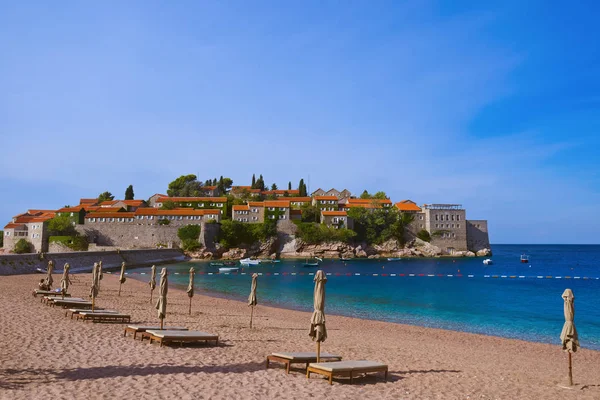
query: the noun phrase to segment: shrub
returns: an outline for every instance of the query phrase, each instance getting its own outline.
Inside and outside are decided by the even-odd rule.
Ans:
[[[178,229],[178,236],[180,240],[184,241],[187,239],[191,240],[195,240],[197,241],[199,237],[201,229],[200,225],[187,225]]]
[[[416,236],[420,239],[424,241],[429,242],[431,241],[431,236],[427,230],[423,229],[419,231]]]
[[[242,245],[250,245],[256,242],[264,240],[276,235],[277,231],[276,225],[276,221],[270,221],[263,223],[251,224],[230,220],[225,220],[221,222],[221,228],[219,236],[219,240],[220,244],[227,248],[230,248]]]
[[[201,248],[201,244],[195,239],[183,239],[182,242],[181,248],[186,251],[193,251],[197,250]]]
[[[73,225],[74,220],[66,214],[62,214],[51,219],[48,223],[48,231],[51,236],[72,236],[76,233],[75,229]]]
[[[161,209],[168,210],[172,210],[176,208],[176,204],[172,201],[170,200],[166,200],[168,201],[163,202],[161,207],[159,208]]]
[[[170,220],[169,220],[165,218],[161,218],[163,219],[159,219],[158,222],[159,225],[168,225],[170,224]]]
[[[20,254],[27,253],[31,252],[31,243],[24,239],[20,239],[15,245],[13,251],[15,253]]]
[[[75,251],[87,251],[89,246],[87,238],[83,236],[76,235],[72,236],[49,236],[49,243],[59,243]]]
[[[351,243],[356,235],[354,231],[347,229],[338,229],[327,227],[326,225],[314,223],[302,223],[298,225],[298,237],[306,243],[309,244],[319,244],[327,242],[333,242],[340,241],[346,243]]]

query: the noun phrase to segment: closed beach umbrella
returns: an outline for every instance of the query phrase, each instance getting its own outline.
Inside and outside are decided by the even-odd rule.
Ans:
[[[63,297],[67,293],[70,282],[71,283],[69,275],[70,265],[67,263],[65,263],[63,271],[63,273],[61,281],[61,290]]]
[[[158,316],[160,320],[160,329],[163,329],[163,322],[166,315],[167,302],[168,282],[168,273],[167,268],[162,268],[160,276],[161,276],[160,280],[159,291],[159,298],[155,308],[158,310]]]
[[[90,292],[90,296],[92,299],[92,311],[94,311],[95,304],[95,300],[99,292],[99,268],[100,268],[98,263],[94,263],[93,269],[92,272],[92,282]]]
[[[46,285],[48,288],[48,290],[52,290],[53,280],[52,274],[54,266],[54,262],[53,261],[49,261],[48,264],[46,281]]]
[[[312,339],[312,340],[317,342],[317,362],[320,362],[320,343],[326,340],[327,336],[326,324],[324,311],[325,305],[325,286],[327,279],[322,270],[316,272],[314,279],[315,284],[314,291],[314,310],[311,319],[311,323],[309,335]]]
[[[560,337],[563,348],[568,353],[569,369],[569,385],[573,385],[572,374],[572,353],[577,351],[579,345],[578,334],[574,322],[574,316],[575,312],[574,307],[574,296],[571,289],[566,289],[562,295],[564,302],[564,310],[565,322]]]
[[[100,290],[100,282],[103,278],[103,270],[102,261],[99,261],[98,264],[98,290]]]
[[[189,283],[186,292],[188,294],[189,300],[189,313],[191,316],[191,311],[192,299],[194,295],[194,280],[195,270],[192,266],[189,271]]]
[[[121,285],[126,282],[125,271],[126,266],[125,262],[122,262],[120,275],[119,279],[119,283],[120,282],[118,295],[120,296],[121,290]]]
[[[156,286],[156,269],[155,265],[152,265],[151,270],[151,277],[149,283],[149,285],[151,289],[151,303],[152,301],[153,290],[154,290]]]
[[[250,328],[252,328],[253,312],[254,306],[258,305],[257,304],[257,297],[256,293],[257,287],[257,283],[258,273],[253,273],[252,278],[251,291],[248,300],[248,304],[251,308]]]

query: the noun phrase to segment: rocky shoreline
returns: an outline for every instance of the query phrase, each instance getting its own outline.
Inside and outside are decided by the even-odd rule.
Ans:
[[[292,236],[284,235],[276,238],[271,238],[263,242],[258,242],[249,246],[226,249],[218,245],[211,249],[203,248],[198,251],[186,253],[191,259],[213,259],[236,260],[249,257],[264,258],[276,258],[287,259],[316,257],[327,258],[367,259],[384,258],[411,258],[454,257],[488,257],[492,255],[491,249],[487,248],[474,251],[455,251],[450,254],[444,252],[441,248],[419,239],[415,239],[402,246],[396,240],[391,240],[380,245],[369,245],[363,244],[351,245],[340,242],[332,242],[315,245],[306,243]]]

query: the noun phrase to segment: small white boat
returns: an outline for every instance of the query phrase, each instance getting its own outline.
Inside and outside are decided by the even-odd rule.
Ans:
[[[399,261],[403,259],[400,258],[387,258],[388,261]]]
[[[493,263],[492,259],[485,259],[484,261],[483,259],[483,264],[488,265],[492,265]]]
[[[219,267],[219,272],[235,272],[239,270],[239,268],[237,267],[221,267],[220,269]]]
[[[240,264],[242,265],[249,266],[254,265],[258,265],[260,264],[260,260],[255,260],[248,258],[240,260]]]

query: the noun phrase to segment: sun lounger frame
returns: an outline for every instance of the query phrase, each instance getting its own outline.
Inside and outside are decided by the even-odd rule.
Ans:
[[[126,337],[128,332],[133,334],[133,339],[135,340],[137,336],[138,332],[140,335],[142,342],[144,338],[143,333],[147,332],[145,331],[147,330],[140,330],[135,328],[131,326],[127,326],[124,330],[124,335],[122,336]],[[169,330],[184,331],[188,330],[187,328],[183,329],[171,329],[167,326],[168,327],[163,327],[163,330]],[[184,328],[182,327],[176,327],[179,328]],[[149,335],[146,337],[149,338]]]
[[[311,362],[316,362],[316,355],[314,361],[303,361],[286,358],[272,354],[266,357],[266,368],[269,368],[271,362],[277,362],[285,364],[286,373],[289,374],[290,372],[291,364],[305,364],[305,370]],[[333,361],[342,361],[342,357],[340,356],[335,357],[326,357],[328,358],[322,362]]]
[[[50,296],[54,295],[58,296],[62,296],[62,294],[61,292],[51,291],[47,291],[33,290],[32,294],[34,297],[41,296]],[[67,293],[63,295],[65,296],[63,297],[71,297],[71,294]]]
[[[97,322],[110,322],[129,323],[131,319],[131,316],[126,314],[114,314],[110,315],[108,314],[104,315],[86,314],[77,313],[75,315],[77,320]]]
[[[350,382],[352,385],[354,377],[360,374],[364,374],[374,372],[384,372],[384,381],[387,381],[388,371],[388,366],[384,365],[368,367],[356,368],[352,368],[347,370],[335,371],[328,371],[309,365],[307,368],[307,372],[306,374],[307,378],[310,378],[310,374],[314,373],[325,376],[328,380],[330,385],[333,385],[333,376],[342,377],[350,377]]]
[[[141,340],[143,341],[144,338],[148,338],[151,345],[155,341],[159,343],[161,348],[164,344],[180,342],[180,346],[183,346],[183,343],[195,343],[204,342],[215,341],[215,345],[219,345],[219,340],[218,335],[207,337],[202,338],[200,337],[186,337],[182,336],[178,337],[167,337],[163,338],[156,336],[150,332],[146,331],[141,333]]]

